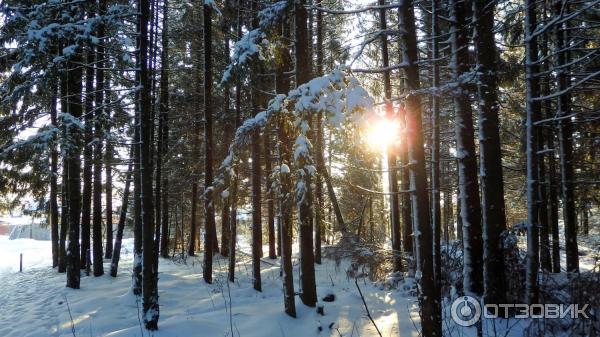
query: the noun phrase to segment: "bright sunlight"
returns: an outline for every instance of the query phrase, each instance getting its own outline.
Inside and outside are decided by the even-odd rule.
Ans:
[[[399,123],[396,121],[389,120],[386,118],[378,118],[368,124],[366,138],[368,145],[374,149],[380,149],[383,151],[387,150],[388,145],[396,141],[400,131]]]

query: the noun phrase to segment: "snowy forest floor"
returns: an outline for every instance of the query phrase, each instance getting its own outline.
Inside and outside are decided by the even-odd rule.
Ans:
[[[331,259],[316,267],[317,287],[319,298],[331,292],[336,295],[335,302],[323,302],[325,316],[318,315],[315,308],[306,307],[296,296],[297,320],[283,314],[283,298],[278,264],[278,260],[263,259],[262,270],[263,293],[257,292],[252,288],[250,259],[241,254],[237,269],[237,281],[227,288],[226,276],[227,260],[221,257],[216,259],[214,282],[210,286],[202,280],[201,257],[189,258],[185,264],[162,258],[159,263],[159,277],[160,313],[159,330],[153,333],[141,329],[138,316],[141,305],[130,290],[132,262],[132,240],[124,242],[122,258],[117,279],[106,275],[99,277],[87,276],[82,272],[81,290],[73,290],[65,287],[65,276],[48,267],[51,263],[50,242],[25,239],[10,241],[0,236],[1,261],[0,269],[0,336],[8,337],[89,336],[150,336],[177,337],[200,336],[231,336],[229,302],[231,297],[233,336],[250,337],[283,336],[288,337],[321,336],[377,336],[373,326],[368,319],[354,280],[346,277],[344,261],[338,268]],[[416,299],[401,290],[381,290],[368,281],[360,280],[359,284],[375,320],[383,336],[418,336],[419,317]],[[24,252],[24,273],[18,273],[18,252]],[[298,275],[298,266],[295,262],[294,275]],[[109,262],[105,261],[105,271],[109,269]],[[298,290],[297,277],[294,289]]]
[[[324,307],[324,317],[317,313],[315,308],[306,307],[296,296],[297,319],[292,318],[283,313],[282,285],[279,276],[279,260],[264,259],[261,265],[263,292],[257,292],[252,287],[250,257],[239,253],[235,284],[226,282],[227,259],[220,257],[216,258],[213,284],[206,284],[202,279],[201,257],[188,257],[186,263],[162,258],[159,263],[159,292],[160,313],[159,330],[152,333],[141,328],[140,320],[141,302],[131,293],[132,248],[133,242],[130,238],[124,241],[118,277],[113,278],[107,275],[100,277],[87,276],[82,272],[81,290],[73,290],[65,287],[65,274],[59,274],[51,267],[50,242],[27,239],[9,240],[7,236],[0,236],[0,337],[98,337],[102,336],[137,337],[149,336],[164,337],[184,337],[199,336],[216,337],[231,336],[238,337],[301,337],[312,336],[367,337],[378,335],[368,317],[353,279],[345,274],[350,262],[344,259],[338,267],[333,260],[324,259],[323,264],[316,266],[317,289],[319,298],[331,293],[335,294],[335,302],[320,302]],[[407,278],[395,289],[387,290],[367,280],[359,279],[359,284],[374,319],[383,336],[419,337],[420,323],[413,279]],[[512,320],[484,320],[483,330],[485,336],[522,336],[531,321]],[[443,327],[445,336],[476,336],[475,327],[463,328],[453,323],[449,318],[450,301],[444,302]],[[580,249],[583,270],[593,269],[599,247],[597,237],[590,237]],[[298,291],[298,263],[294,258],[295,291]],[[23,253],[24,271],[19,273],[19,253]],[[250,252],[248,245],[240,244],[241,250]],[[110,264],[106,259],[104,267],[107,272]]]

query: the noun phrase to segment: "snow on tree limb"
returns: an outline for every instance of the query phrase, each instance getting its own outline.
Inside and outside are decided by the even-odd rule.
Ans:
[[[258,12],[258,16],[260,20],[259,26],[263,28],[267,28],[271,26],[279,20],[283,16],[284,12],[288,5],[288,1],[279,1],[269,5],[262,10]]]
[[[302,177],[306,174],[314,175],[316,171],[311,154],[311,146],[308,135],[309,129],[309,119],[315,114],[319,112],[323,113],[325,123],[333,127],[340,127],[343,122],[350,118],[354,122],[358,122],[363,112],[368,111],[373,108],[373,100],[367,92],[353,76],[340,69],[336,69],[331,74],[315,78],[293,90],[286,95],[280,94],[270,101],[266,110],[259,113],[254,117],[246,120],[237,130],[233,141],[229,149],[229,153],[222,163],[220,169],[220,177],[215,180],[215,188],[226,189],[235,174],[233,168],[237,161],[240,150],[250,142],[252,132],[263,127],[273,118],[278,115],[286,115],[293,118],[293,122],[297,129],[297,133],[294,145],[294,163],[283,163],[289,173],[288,164],[294,164],[299,173],[296,188],[297,197],[302,195],[303,183]]]
[[[238,41],[234,44],[234,48],[231,64],[228,65],[225,70],[223,76],[219,85],[221,86],[232,79],[233,75],[233,72],[238,72],[246,66],[250,60],[254,58],[255,54],[260,56],[260,46],[266,35],[259,29],[254,29],[246,34]]]
[[[78,48],[90,45],[97,45],[110,37],[118,41],[123,50],[134,45],[131,39],[125,38],[116,33],[124,26],[123,18],[137,15],[129,6],[121,5],[114,5],[109,7],[105,14],[85,17],[76,11],[74,5],[86,2],[80,1],[62,2],[53,0],[30,6],[10,6],[4,3],[0,3],[0,14],[4,16],[6,20],[0,29],[1,43],[13,45],[12,52],[9,56],[14,62],[8,76],[0,86],[0,97],[3,102],[18,101],[21,97],[48,78],[54,75]],[[102,24],[113,27],[111,36],[95,36],[97,27]],[[70,41],[68,45],[60,45],[66,41]]]
[[[221,86],[230,81],[233,77],[233,73],[242,73],[244,69],[248,66],[250,60],[257,56],[261,59],[260,49],[261,45],[267,45],[268,41],[266,39],[268,31],[274,24],[278,22],[283,15],[288,5],[288,1],[279,1],[267,6],[258,12],[259,22],[259,27],[250,31],[242,36],[239,41],[235,42],[233,49],[233,54],[231,58],[231,63],[226,67],[219,85]]]

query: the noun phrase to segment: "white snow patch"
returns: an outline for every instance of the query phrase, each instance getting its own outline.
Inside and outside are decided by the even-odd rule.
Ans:
[[[159,297],[160,309],[159,330],[152,333],[144,330],[144,335],[159,337],[192,336],[231,336],[228,310],[231,304],[234,332],[235,336],[252,337],[277,336],[295,337],[316,336],[338,336],[337,328],[343,336],[358,335],[365,337],[378,336],[367,317],[353,280],[347,278],[344,272],[349,262],[342,261],[343,266],[337,268],[334,261],[324,260],[322,265],[316,265],[317,290],[319,299],[333,292],[336,298],[334,302],[320,302],[324,307],[324,316],[319,315],[314,308],[307,307],[296,297],[297,319],[291,318],[283,312],[282,282],[279,276],[279,260],[263,259],[262,268],[263,293],[252,289],[250,258],[240,253],[235,283],[227,283],[226,276],[227,260],[216,261],[213,285],[206,284],[202,279],[202,257],[188,258],[186,264],[161,259],[159,265]],[[0,316],[0,335],[6,337],[30,337],[71,336],[71,320],[66,303],[68,299],[76,336],[128,337],[141,336],[138,314],[142,302],[131,293],[132,240],[125,240],[117,278],[106,275],[98,277],[82,275],[80,291],[65,288],[65,274],[59,274],[50,267],[50,241],[18,240],[8,246],[3,238],[0,245],[1,262],[12,260],[4,257],[14,256],[21,250],[25,250],[25,256],[34,255],[40,259],[35,268],[26,263],[24,273],[15,272],[14,268],[0,272],[0,302],[3,312]],[[411,316],[419,326],[418,311],[415,299],[397,291],[380,290],[371,283],[360,280],[359,284],[373,316],[384,336],[418,337]],[[239,236],[240,247],[247,253],[250,249],[244,237]],[[294,266],[295,289],[298,290],[298,262]],[[105,271],[109,268],[110,262],[105,260]],[[324,331],[316,331],[319,324]]]

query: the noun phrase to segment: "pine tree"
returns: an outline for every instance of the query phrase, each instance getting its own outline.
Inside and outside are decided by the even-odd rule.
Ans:
[[[402,58],[406,64],[404,71],[406,79],[406,88],[410,94],[406,97],[406,121],[407,131],[410,135],[408,139],[408,153],[409,161],[413,164],[409,167],[413,222],[415,230],[415,240],[421,275],[419,281],[421,292],[421,319],[422,333],[424,337],[442,336],[441,321],[437,318],[441,317],[439,299],[436,298],[433,264],[432,230],[430,225],[429,202],[427,190],[427,176],[425,164],[422,124],[422,112],[420,98],[414,93],[420,88],[419,69],[417,63],[417,45],[415,24],[414,5],[412,1],[405,1],[399,5],[400,38],[403,46],[402,53]]]
[[[94,136],[95,140],[94,144],[93,165],[93,182],[92,201],[93,207],[92,224],[93,250],[93,270],[94,276],[100,276],[104,274],[103,266],[102,221],[102,173],[103,151],[103,143],[101,139],[103,138],[105,118],[103,105],[104,101],[104,72],[102,68],[102,62],[100,61],[99,66],[96,72],[96,85],[94,123]],[[104,29],[99,29],[98,34],[102,33]],[[105,7],[104,0],[99,3]]]
[[[272,183],[271,174],[272,169],[271,146],[271,131],[270,126],[264,129],[263,140],[263,150],[265,162],[265,193],[267,204],[267,225],[268,231],[269,253],[269,258],[274,260],[277,256],[276,254],[275,235],[275,215],[273,195],[271,188]]]
[[[67,145],[65,141],[67,140],[67,127],[63,121],[61,128],[61,134],[63,139],[63,143],[61,147],[62,159],[61,195],[60,227],[59,240],[59,259],[58,272],[62,273],[66,272],[67,265],[66,242],[69,224],[69,215],[68,192],[68,176]],[[63,111],[67,108],[67,99],[68,95],[67,88],[67,77],[68,71],[65,69],[59,73],[60,99],[60,104]],[[61,43],[58,47],[62,47]]]
[[[81,195],[80,190],[81,180],[80,175],[81,167],[79,158],[82,146],[81,131],[78,126],[72,123],[66,124],[67,134],[67,147],[65,165],[67,169],[67,182],[66,182],[68,210],[68,245],[66,249],[66,259],[67,287],[75,289],[79,289],[80,285],[80,249],[79,244],[81,203],[80,200]],[[80,48],[75,48],[77,49],[67,62],[66,97],[66,104],[64,113],[69,115],[73,118],[78,119],[82,117],[82,104],[81,100],[82,90],[82,69],[79,64],[82,62],[82,58]]]
[[[312,307],[316,305],[317,299],[315,277],[313,241],[313,215],[312,190],[311,186],[312,182],[311,175],[305,167],[308,163],[300,162],[301,174],[304,181],[303,186],[304,190],[300,200],[297,200],[300,225],[299,235],[300,247],[300,285],[301,289],[300,298],[305,305]],[[304,0],[295,3],[295,40],[296,82],[297,86],[307,82],[311,79],[312,70],[308,52],[308,45],[312,38],[308,35],[307,18],[308,18]]]
[[[205,166],[204,170],[205,194],[204,199],[205,221],[205,228],[206,234],[204,246],[204,259],[203,278],[208,283],[212,283],[212,262],[216,239],[214,205],[212,192],[213,176],[213,132],[212,81],[212,22],[211,17],[212,9],[211,4],[203,3],[203,30],[204,52],[204,125],[205,147],[205,156],[204,160]]]
[[[85,122],[83,156],[84,160],[83,171],[82,210],[81,221],[81,256],[84,261],[81,265],[82,269],[86,268],[87,261],[85,261],[88,252],[91,248],[91,227],[92,197],[93,149],[94,109],[94,96],[95,54],[92,47],[87,53],[87,63],[85,81],[85,107],[84,124]]]
[[[315,263],[322,264],[322,242],[325,232],[323,228],[323,219],[322,209],[324,205],[323,188],[323,176],[319,171],[315,178],[315,220],[314,224],[315,228]],[[315,48],[316,54],[316,76],[324,76],[324,48],[323,43],[324,27],[323,14],[321,10],[316,10],[316,44]],[[323,157],[323,146],[324,140],[322,120],[323,120],[323,112],[318,110],[316,120],[316,130],[314,134],[314,142],[315,146],[314,150],[316,159]],[[322,5],[319,2],[317,6]]]
[[[476,0],[473,7],[474,37],[476,46],[478,79],[479,113],[478,120],[480,159],[480,170],[482,198],[483,245],[483,267],[484,303],[503,303],[504,291],[504,262],[502,246],[502,234],[506,229],[506,224],[504,200],[504,193],[498,113],[499,105],[497,91],[496,47],[494,37],[494,25],[495,3],[488,0]]]
[[[575,180],[573,165],[573,138],[572,121],[566,116],[570,116],[572,112],[571,101],[571,95],[567,91],[570,85],[570,80],[568,75],[569,53],[567,49],[569,41],[569,28],[566,19],[562,22],[558,23],[555,28],[557,56],[557,89],[560,94],[558,98],[558,127],[559,161],[561,176],[561,184],[563,213],[565,233],[566,270],[569,272],[579,272],[579,264],[577,234],[577,224],[574,194],[574,178]],[[556,17],[560,17],[568,13],[568,5],[564,4],[562,0],[555,0],[554,4]]]
[[[550,241],[549,237],[550,231],[550,225],[552,221],[550,211],[552,200],[550,200],[551,196],[548,190],[550,188],[549,183],[549,177],[552,173],[548,171],[546,164],[547,159],[546,146],[546,138],[551,134],[548,129],[547,125],[542,125],[537,128],[537,147],[540,152],[538,152],[538,172],[539,182],[538,187],[539,213],[538,217],[540,222],[540,262],[542,269],[550,272],[552,268],[551,264]],[[552,113],[552,105],[550,100],[541,102],[541,108],[540,119],[550,118]],[[540,40],[539,47],[541,53],[540,57],[543,58],[547,57],[549,52],[547,35],[543,35]],[[540,95],[545,96],[550,93],[550,80],[547,78],[540,78]],[[547,15],[546,6],[544,6],[542,12],[542,20],[545,20]],[[549,66],[547,63],[540,66],[542,71],[548,71]]]
[[[51,237],[52,249],[52,268],[57,267],[59,263],[59,214],[57,198],[58,190],[58,153],[56,144],[55,143],[51,145],[50,156],[50,193],[49,197]],[[56,84],[52,86],[52,94],[50,104],[50,113],[51,123],[54,128],[58,128],[57,114],[58,88]]]
[[[431,110],[432,114],[431,118],[432,136],[431,144],[432,148],[431,155],[431,189],[432,193],[431,198],[432,207],[431,212],[432,218],[433,236],[434,274],[436,295],[435,293],[436,301],[441,301],[441,279],[442,275],[441,242],[441,220],[440,197],[440,168],[441,164],[440,157],[440,97],[435,91],[431,98]],[[432,0],[431,15],[431,33],[432,37],[431,46],[431,56],[433,59],[431,79],[434,90],[438,89],[440,78],[440,72],[439,65],[437,61],[439,57],[439,46],[438,39],[440,34],[438,26],[439,0]],[[441,316],[437,316],[435,320],[441,320]]]
[[[278,205],[279,215],[279,229],[280,237],[282,278],[285,314],[296,318],[295,295],[293,277],[292,252],[292,221],[293,198],[291,174],[289,168],[292,162],[290,146],[292,142],[289,136],[291,126],[288,120],[282,117],[277,119],[277,128],[279,141],[277,145],[277,151],[279,159],[278,165],[280,169],[279,176]],[[291,70],[291,58],[289,54],[287,42],[290,36],[289,14],[289,10],[285,11],[279,33],[283,36],[282,43],[277,46],[277,53],[281,60],[276,69],[275,82],[275,91],[279,94],[287,94],[290,88],[290,82],[289,78],[285,73]]]
[[[538,284],[539,252],[538,192],[537,145],[535,124],[539,118],[541,109],[540,102],[534,99],[540,95],[539,80],[536,76],[538,69],[538,49],[537,38],[534,33],[537,28],[537,10],[535,1],[527,0],[525,4],[525,38],[526,98],[526,148],[527,170],[527,213],[528,217],[527,230],[527,255],[526,278],[526,299],[528,304],[534,304],[538,302],[539,293]]]
[[[234,282],[235,280],[236,253],[237,237],[237,215],[238,193],[238,179],[239,171],[234,174],[231,185],[228,191],[229,195],[231,210],[230,214],[229,235],[229,253],[228,276],[229,282]],[[239,74],[235,77],[235,129],[239,128],[241,124],[241,101],[242,95],[241,88],[242,84]],[[238,36],[242,36],[242,1],[238,0],[237,3],[236,21],[236,26],[235,30]]]
[[[252,272],[254,290],[262,291],[260,268],[260,259],[262,256],[262,235],[261,194],[261,172],[260,149],[260,130],[256,129],[253,133],[251,142],[252,162],[251,168],[252,172],[251,176],[252,184],[252,260],[253,274]],[[257,98],[253,97],[253,102],[255,113],[258,113],[256,103]],[[258,95],[257,90],[252,93],[253,96]]]
[[[547,174],[548,186],[548,213],[549,229],[552,238],[551,241],[552,250],[551,254],[552,264],[552,273],[560,273],[560,250],[558,216],[558,184],[556,180],[556,161],[554,152],[551,152],[548,157],[548,170]],[[550,149],[555,149],[554,134],[551,130],[546,138],[546,146]]]
[[[251,136],[251,157],[252,161],[251,166],[252,200],[252,268],[253,286],[255,290],[262,291],[261,277],[260,272],[260,259],[263,255],[262,248],[262,208],[261,181],[262,171],[261,166],[260,129],[255,129]],[[251,67],[252,72],[251,77],[252,88],[250,93],[251,97],[252,115],[259,113],[262,96],[260,92],[262,88],[261,82],[259,78],[261,71],[260,61],[256,60],[258,64]],[[257,30],[259,23],[257,10],[258,6],[256,0],[251,3],[251,10],[253,14],[252,21],[252,28]]]
[[[469,294],[481,295],[483,291],[482,277],[483,259],[483,247],[481,223],[481,210],[479,194],[479,187],[477,173],[477,157],[475,151],[472,111],[470,102],[468,85],[464,82],[463,76],[468,70],[468,59],[467,38],[465,14],[466,10],[464,2],[453,0],[450,5],[452,58],[451,63],[453,74],[453,79],[458,83],[453,95],[454,100],[456,149],[458,160],[459,188],[459,198],[461,206],[461,212],[463,235],[464,276],[463,281],[464,291]]]
[[[157,166],[160,168],[161,163],[164,167],[169,151],[169,56],[169,4],[168,0],[164,0],[163,5],[162,38],[161,71],[160,69],[160,103],[159,136],[160,145],[158,150],[160,161],[157,158]],[[160,241],[160,253],[163,258],[169,257],[169,244],[170,240],[169,225],[169,177],[166,171],[161,181],[157,173],[157,180],[160,187],[160,194],[162,194],[162,204],[161,208],[162,216],[160,220],[160,225],[162,228],[162,235]]]
[[[197,106],[203,105],[202,99],[203,95],[202,90],[202,73],[201,66],[202,62],[200,34],[202,27],[200,20],[201,12],[199,8],[192,9],[195,27],[194,28],[195,35],[191,42],[194,61],[194,96]],[[198,196],[198,174],[197,164],[193,164],[192,173],[191,202],[190,234],[188,243],[187,254],[194,257],[198,238],[197,230],[198,230],[197,216]],[[194,113],[192,119],[193,128],[192,151],[193,158],[200,158],[200,136],[201,128],[198,113]]]
[[[139,31],[139,60],[140,68],[139,73],[140,87],[140,123],[139,127],[140,143],[140,170],[141,190],[140,197],[141,201],[142,235],[143,252],[142,257],[142,295],[143,321],[147,330],[158,330],[159,309],[157,283],[158,272],[155,268],[154,239],[154,210],[152,188],[153,175],[152,160],[152,140],[151,129],[152,121],[150,101],[150,84],[148,64],[148,52],[150,47],[148,41],[148,31],[150,4],[148,0],[140,0]]]
[[[97,140],[100,144],[99,148],[101,148],[103,139],[105,143],[105,154],[103,158],[97,158],[102,166],[102,159],[104,159],[106,181],[105,182],[106,220],[105,218],[106,230],[106,237],[105,258],[110,259],[113,253],[112,197],[112,170],[113,146],[110,137],[110,111],[107,105],[108,101],[106,96],[110,89],[110,80],[105,74],[104,69],[109,63],[105,61],[107,57],[105,50],[104,43],[101,42],[96,45],[97,69],[96,86],[97,90],[96,99],[96,107],[98,112],[101,112],[102,117],[101,122],[103,127],[101,137]],[[106,15],[107,7],[107,0],[99,0],[98,5],[98,11],[100,16]],[[106,28],[104,22],[99,22],[96,34],[100,37],[106,36]]]

